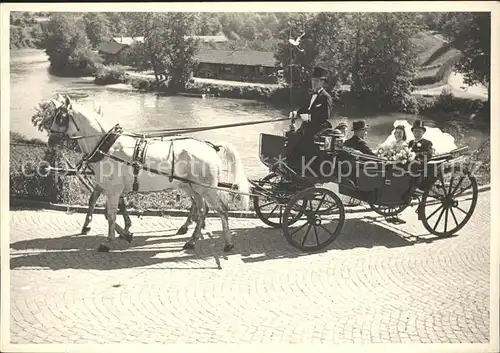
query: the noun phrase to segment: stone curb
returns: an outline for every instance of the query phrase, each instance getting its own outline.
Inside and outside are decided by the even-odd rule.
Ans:
[[[87,206],[72,205],[60,204],[43,201],[28,200],[16,198],[10,198],[10,204],[11,208],[21,207],[68,212],[73,213],[87,213]],[[187,217],[190,212],[187,210],[172,209],[162,210],[150,209],[142,211],[134,209],[128,209],[130,216],[160,216],[183,217]],[[229,217],[234,218],[258,218],[254,211],[229,211]],[[345,207],[345,213],[358,213],[371,211],[370,206],[363,206],[359,206],[349,207]],[[479,193],[491,190],[490,184],[479,187],[477,188]],[[95,207],[94,214],[104,214],[104,207]],[[209,212],[207,216],[210,217],[219,217],[215,212]],[[418,202],[412,201],[409,206],[413,206],[418,205]],[[464,196],[468,195],[472,192],[465,192]]]

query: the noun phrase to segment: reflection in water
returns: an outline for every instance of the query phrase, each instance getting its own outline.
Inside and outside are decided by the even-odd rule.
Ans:
[[[168,97],[153,94],[119,90],[94,85],[86,78],[60,78],[49,74],[47,57],[42,51],[34,50],[11,51],[10,129],[30,137],[46,138],[45,132],[39,132],[32,125],[30,119],[34,111],[34,107],[41,101],[53,98],[57,93],[68,94],[79,102],[91,108],[99,104],[103,110],[103,118],[109,126],[119,123],[124,129],[135,131],[155,130],[165,128],[174,128],[230,124],[239,122],[284,118],[289,112],[279,110],[260,102],[231,99],[214,98],[204,99],[179,96]],[[234,144],[241,156],[249,177],[263,176],[267,171],[258,159],[259,134],[262,132],[281,135],[288,127],[288,121],[274,123],[208,131],[192,134],[196,138],[213,141],[226,141]],[[392,114],[367,118],[370,128],[367,138],[368,144],[374,148],[390,134],[395,120],[402,119],[413,120],[412,116],[401,114]]]

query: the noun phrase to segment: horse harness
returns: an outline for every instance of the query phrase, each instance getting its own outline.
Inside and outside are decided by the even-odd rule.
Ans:
[[[169,154],[172,153],[172,162],[171,173],[170,175],[145,166],[147,152],[149,139],[145,137],[138,138],[135,144],[131,160],[126,160],[115,156],[109,153],[111,148],[121,135],[123,130],[117,123],[101,140],[94,149],[88,156],[84,156],[82,160],[78,165],[77,169],[80,170],[82,168],[87,169],[89,163],[97,163],[101,161],[106,157],[125,164],[133,168],[134,181],[133,184],[133,191],[136,192],[139,190],[138,176],[141,169],[155,173],[155,174],[168,176],[171,183],[173,179],[176,179],[185,182],[192,182],[187,179],[179,177],[174,175],[175,162],[174,141],[191,138],[189,137],[179,136],[171,139]],[[217,152],[219,152],[221,146],[216,145],[208,141],[203,141],[212,147]]]

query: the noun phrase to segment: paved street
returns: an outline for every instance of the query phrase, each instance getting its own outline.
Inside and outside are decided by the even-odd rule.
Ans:
[[[222,269],[218,271],[214,254],[221,254],[220,220],[209,218],[208,225],[216,240],[201,239],[193,253],[180,250],[187,237],[173,235],[184,219],[154,217],[132,218],[135,238],[131,246],[122,243],[116,252],[99,253],[95,251],[107,229],[103,215],[95,215],[90,235],[78,235],[85,215],[51,211],[11,211],[11,343],[214,343],[218,342],[283,343],[489,343],[490,192],[483,192],[480,196],[474,217],[456,237],[440,239],[428,235],[414,213],[415,208],[408,208],[402,216],[408,223],[396,226],[381,221],[374,212],[350,214],[340,238],[324,252],[306,255],[294,249],[286,242],[280,230],[270,229],[257,219],[230,219],[236,249],[226,257],[220,257]]]

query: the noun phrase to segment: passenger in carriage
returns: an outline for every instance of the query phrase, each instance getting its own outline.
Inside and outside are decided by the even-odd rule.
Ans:
[[[357,150],[363,153],[368,155],[375,156],[375,154],[366,143],[364,139],[367,133],[368,125],[363,121],[354,121],[352,131],[354,132],[352,137],[345,141],[344,146]]]
[[[311,78],[311,82],[313,93],[310,98],[308,104],[300,108],[296,111],[290,113],[290,119],[299,116],[303,122],[300,127],[295,133],[290,136],[286,146],[285,155],[288,165],[297,167],[302,156],[310,156],[315,149],[314,138],[316,134],[326,128],[332,127],[328,120],[330,118],[332,110],[332,99],[329,93],[324,89],[328,82],[328,71],[320,66],[315,67]]]
[[[428,140],[423,138],[423,136],[426,131],[423,121],[417,119],[413,124],[412,129],[411,129],[415,139],[409,142],[408,146],[412,151],[416,153],[416,160],[428,160],[432,158],[433,152],[433,146],[432,142]]]

